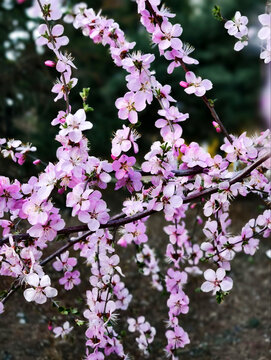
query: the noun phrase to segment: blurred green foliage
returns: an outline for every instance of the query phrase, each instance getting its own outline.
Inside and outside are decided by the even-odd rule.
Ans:
[[[208,93],[209,98],[217,99],[215,106],[225,124],[232,132],[243,131],[247,128],[253,130],[259,127],[258,101],[261,84],[259,49],[257,45],[250,46],[239,53],[233,52],[234,38],[229,36],[221,23],[213,17],[212,10],[215,4],[220,5],[223,16],[229,19],[234,16],[236,10],[249,17],[250,25],[258,26],[256,15],[264,11],[264,1],[244,0],[239,1],[233,0],[167,0],[166,4],[178,15],[172,21],[181,23],[184,29],[182,39],[195,47],[193,55],[201,64],[190,68],[197,74],[210,79],[214,85],[214,89]],[[31,4],[29,0],[22,5],[15,4],[11,10],[4,9],[0,4],[0,66],[1,70],[0,85],[0,137],[16,137],[31,142],[38,147],[38,153],[41,159],[54,161],[57,144],[53,139],[58,129],[49,126],[56,113],[65,106],[62,102],[54,103],[54,97],[50,90],[57,75],[56,71],[43,65],[44,60],[52,59],[52,53],[46,49],[44,55],[37,54],[32,34],[27,28],[30,24],[24,10]],[[115,100],[126,92],[124,71],[113,64],[107,49],[100,45],[95,45],[71,25],[65,24],[65,30],[71,41],[67,48],[74,58],[78,69],[74,75],[79,78],[78,85],[71,91],[71,102],[74,112],[83,104],[79,94],[82,89],[91,87],[88,103],[96,111],[88,113],[89,120],[93,122],[94,128],[88,134],[91,144],[91,150],[93,155],[108,156],[110,151],[110,139],[113,132],[121,126],[122,121],[117,118],[117,110],[114,105]],[[215,133],[212,127],[210,115],[199,98],[187,95],[178,84],[184,77],[183,69],[179,68],[170,76],[165,72],[169,62],[159,56],[157,48],[152,47],[149,36],[140,23],[135,3],[130,0],[88,0],[88,5],[96,10],[102,9],[105,16],[114,18],[125,32],[129,41],[137,41],[136,50],[141,50],[145,53],[154,52],[156,56],[154,66],[158,80],[163,84],[169,83],[172,87],[172,96],[177,99],[181,112],[190,112],[190,119],[183,124],[185,141],[211,141]],[[159,139],[159,131],[153,131],[157,115],[158,106],[155,102],[140,114],[141,127],[138,132],[145,133],[140,145],[146,150],[152,140]],[[10,39],[10,33],[15,30],[24,30],[29,32],[29,39],[22,40],[24,49],[20,50],[17,42]],[[18,51],[19,57],[14,61],[10,60],[4,55],[8,50]],[[76,1],[68,1],[72,6]]]

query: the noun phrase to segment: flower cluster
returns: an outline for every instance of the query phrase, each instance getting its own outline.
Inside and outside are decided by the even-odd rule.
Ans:
[[[5,138],[0,138],[0,148],[1,148],[0,152],[3,157],[6,158],[10,157],[14,162],[18,162],[19,165],[23,165],[29,152],[34,152],[37,150],[35,146],[31,146],[33,145],[28,143],[27,144],[23,144],[20,140],[10,139],[6,140]],[[35,163],[39,163],[39,161]]]
[[[143,352],[145,356],[149,356],[149,345],[153,342],[156,332],[155,328],[151,326],[149,322],[145,321],[145,317],[144,316],[140,316],[136,319],[132,318],[128,318],[127,323],[128,321],[128,330],[133,333],[134,332],[139,332],[139,336],[136,339],[139,349]]]
[[[247,26],[248,22],[248,18],[246,16],[242,16],[240,12],[238,10],[232,20],[227,20],[224,26],[227,30],[229,35],[233,36],[239,40],[235,43],[234,49],[235,51],[239,51],[243,49],[244,47],[248,45],[248,30]]]

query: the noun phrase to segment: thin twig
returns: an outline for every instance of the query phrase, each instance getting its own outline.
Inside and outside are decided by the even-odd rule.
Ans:
[[[202,96],[201,98],[208,108],[211,114],[214,119],[219,125],[222,131],[231,144],[233,141],[231,137],[223,124],[214,107],[214,105],[211,105],[209,101],[206,96]],[[155,21],[159,26],[161,31],[162,31],[161,27],[162,23],[162,17],[158,17],[155,12],[152,6],[148,0],[146,0],[146,6],[147,10],[151,13]],[[186,74],[189,70],[185,63],[183,62],[182,58],[176,57],[175,60],[177,60],[180,64]]]

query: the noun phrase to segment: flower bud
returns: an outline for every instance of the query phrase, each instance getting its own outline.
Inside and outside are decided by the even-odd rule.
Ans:
[[[36,165],[40,164],[41,160],[39,159],[37,159],[33,161],[33,164]]]
[[[221,128],[220,128],[218,123],[214,121],[212,123],[215,128],[217,133],[220,133],[221,132]]]
[[[57,64],[53,61],[51,60],[47,60],[43,63],[47,66],[50,67],[55,67],[56,65]]]
[[[182,87],[185,88],[187,88],[189,84],[187,82],[183,81],[182,81],[178,84]]]

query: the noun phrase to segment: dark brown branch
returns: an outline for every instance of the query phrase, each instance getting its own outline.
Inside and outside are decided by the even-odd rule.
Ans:
[[[106,228],[111,227],[116,228],[127,223],[141,219],[157,212],[153,210],[148,210],[123,219],[124,214],[118,214],[113,218],[106,224],[102,224],[99,228]],[[71,247],[75,244],[83,240],[92,233],[92,231],[88,231],[76,238],[71,240],[66,244],[51,254],[40,262],[41,267],[45,265]],[[232,185],[248,176],[251,172],[269,158],[271,157],[271,153],[267,153],[259,159],[252,164],[248,166],[228,182]],[[189,196],[188,196],[183,199],[183,203],[188,203],[202,198],[217,192],[218,186]],[[13,283],[6,296],[2,300],[3,304],[19,289],[21,285],[17,278]],[[82,231],[82,228],[87,231],[87,224],[82,226],[72,227],[61,230],[61,231],[65,231],[67,235],[73,232]],[[25,235],[29,237],[28,233],[19,235],[21,236]]]
[[[144,218],[155,213],[155,210],[147,210],[125,218],[125,214],[119,214],[112,218],[105,224],[101,224],[100,227],[101,229],[108,228],[113,228],[121,226],[137,220],[143,219]],[[230,185],[240,181],[247,177],[253,170],[259,166],[269,158],[271,157],[271,152],[264,155],[256,161],[241,171],[234,177],[229,181]],[[183,198],[183,203],[189,203],[203,198],[217,192],[219,189],[218,185],[209,189],[189,195]],[[86,224],[84,225],[74,226],[65,228],[59,231],[57,235],[68,235],[74,233],[88,230],[88,226]],[[26,240],[31,238],[29,234],[25,233],[23,234],[13,235],[13,241],[18,242],[22,240]],[[0,241],[0,246],[8,242],[8,238],[2,238]]]

